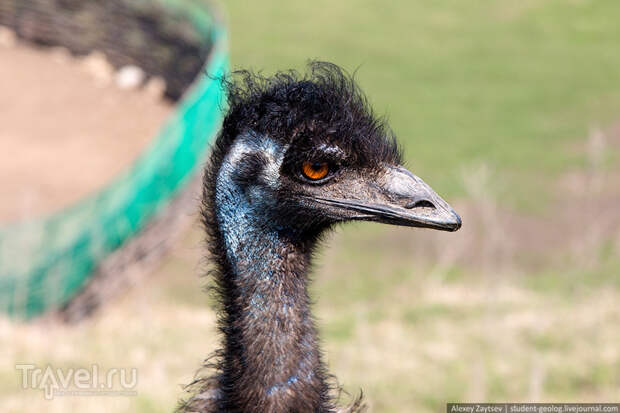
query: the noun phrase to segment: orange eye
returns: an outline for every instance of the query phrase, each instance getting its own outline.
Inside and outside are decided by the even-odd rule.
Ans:
[[[323,178],[328,174],[329,170],[328,164],[325,162],[304,162],[302,169],[304,176],[311,180],[319,180]]]

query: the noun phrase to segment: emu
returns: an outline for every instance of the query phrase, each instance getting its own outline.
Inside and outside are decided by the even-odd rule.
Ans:
[[[202,218],[207,234],[214,271],[215,289],[219,302],[218,320],[223,347],[204,364],[210,373],[195,380],[187,389],[193,395],[178,408],[183,412],[336,412],[336,390],[323,362],[311,313],[307,284],[311,257],[323,234],[337,224],[353,220],[372,221],[396,225],[455,231],[461,227],[460,217],[427,184],[402,166],[401,154],[393,134],[385,122],[375,116],[353,77],[334,64],[311,61],[307,75],[290,70],[267,77],[246,71],[237,72],[236,80],[227,80],[228,108],[221,131],[215,142],[204,176]],[[360,398],[341,412],[356,412],[363,408]]]

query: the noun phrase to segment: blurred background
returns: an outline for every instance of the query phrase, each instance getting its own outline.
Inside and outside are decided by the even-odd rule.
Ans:
[[[610,0],[389,1],[292,2],[227,0],[216,4],[226,28],[231,67],[261,69],[267,74],[292,67],[303,71],[308,58],[332,61],[353,72],[378,113],[385,114],[404,148],[407,166],[452,204],[465,222],[460,232],[450,234],[366,224],[351,224],[334,234],[319,254],[312,286],[314,307],[329,369],[351,395],[363,390],[372,412],[441,412],[448,401],[509,401],[614,402],[620,395],[620,30],[620,2]],[[217,347],[213,304],[204,290],[208,265],[196,210],[184,207],[172,241],[155,261],[121,272],[127,280],[91,315],[66,323],[61,315],[35,317],[27,322],[0,315],[0,408],[3,412],[42,411],[171,412],[203,359]],[[175,108],[174,65],[132,88],[126,62],[106,67],[106,59],[84,53],[80,56],[30,44],[5,26],[0,37],[0,124],[0,162],[17,166],[0,168],[2,184],[2,224],[59,210],[98,189],[130,166]],[[82,366],[135,367],[139,372],[136,397],[60,397],[44,401],[41,391],[21,388],[16,362],[63,368]],[[63,161],[76,168],[57,178],[44,159],[52,148],[63,152]],[[65,130],[93,131],[91,144],[68,139]],[[58,179],[45,190],[17,195],[27,185],[38,185],[45,180]],[[57,143],[40,138],[64,121]],[[0,266],[29,258],[4,253]],[[43,91],[57,97],[38,107],[33,105]],[[183,179],[191,199],[198,197],[192,178]],[[62,108],[51,120],[45,120],[46,107]],[[16,91],[12,78],[32,73]],[[21,133],[32,137],[23,144],[14,141]],[[0,9],[10,10],[11,0],[0,0]],[[51,199],[64,189],[69,194],[56,202]],[[107,289],[105,276],[94,289]],[[44,79],[44,88],[27,86]],[[91,97],[79,93],[93,86]],[[94,27],[116,22],[100,20]]]

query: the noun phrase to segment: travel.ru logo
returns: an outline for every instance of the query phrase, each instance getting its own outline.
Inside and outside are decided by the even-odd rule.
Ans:
[[[55,368],[50,365],[42,367],[32,364],[15,364],[15,369],[21,372],[21,388],[26,389],[35,389],[42,390],[45,399],[50,400],[58,396],[137,396],[136,388],[138,379],[137,368],[117,368],[101,369],[96,363],[87,368]]]

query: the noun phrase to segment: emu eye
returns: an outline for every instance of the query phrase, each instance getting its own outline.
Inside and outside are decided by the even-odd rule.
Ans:
[[[305,161],[302,166],[302,172],[305,177],[311,180],[316,181],[326,177],[329,171],[329,167],[327,162],[313,162]]]

